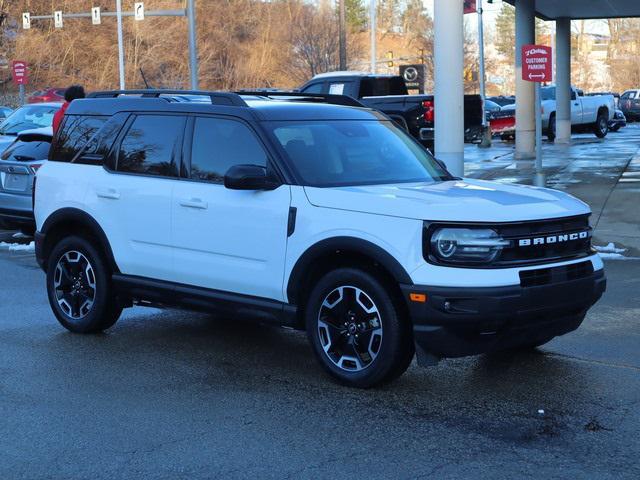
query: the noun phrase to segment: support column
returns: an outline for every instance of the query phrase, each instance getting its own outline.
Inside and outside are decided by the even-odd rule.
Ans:
[[[535,86],[533,82],[523,81],[522,76],[522,58],[521,54],[522,46],[535,43],[535,23],[534,0],[516,0],[515,4],[516,8],[516,63],[515,67],[516,73],[516,138],[515,159],[530,159],[535,158],[535,110],[534,106]]]
[[[464,130],[463,37],[463,0],[434,0],[434,28],[435,132],[435,151],[438,158],[443,160],[452,174],[458,176],[464,176]]]
[[[571,140],[571,23],[569,18],[561,18],[556,21],[556,136],[555,143],[569,143]]]

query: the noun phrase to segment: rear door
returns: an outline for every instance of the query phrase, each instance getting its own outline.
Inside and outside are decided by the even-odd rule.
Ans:
[[[92,176],[85,200],[109,239],[117,263],[122,273],[132,275],[169,281],[174,279],[172,252],[170,241],[171,200],[173,189],[178,179],[186,117],[181,115],[155,113],[131,115],[118,137],[106,163],[106,168],[98,171]]]
[[[290,187],[284,184],[272,191],[244,191],[227,189],[224,185],[224,176],[231,166],[241,164],[261,165],[271,169],[270,155],[254,130],[246,123],[239,119],[211,116],[193,116],[188,129],[186,155],[188,159],[184,180],[178,182],[173,190],[172,242],[174,246],[175,269],[179,283],[283,301],[282,288],[290,201]]]

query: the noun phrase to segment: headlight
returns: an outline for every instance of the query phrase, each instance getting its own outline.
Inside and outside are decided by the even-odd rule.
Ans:
[[[494,230],[486,229],[452,228],[439,228],[432,235],[430,241],[430,252],[436,259],[445,263],[490,263],[496,259],[504,247],[508,247],[511,242],[499,236]]]

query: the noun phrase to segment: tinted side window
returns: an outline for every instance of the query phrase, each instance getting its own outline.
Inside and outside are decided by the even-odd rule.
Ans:
[[[106,121],[108,117],[102,116],[65,115],[63,123],[55,140],[51,153],[50,160],[65,162],[71,162],[76,155],[89,141],[94,135],[103,125]]]
[[[50,143],[45,141],[26,141],[16,140],[1,156],[2,160],[15,160],[20,161],[43,160],[47,159],[50,147]]]
[[[323,87],[323,82],[318,82],[320,83],[315,83],[310,85],[303,90],[304,93],[322,93]]]
[[[198,117],[195,121],[191,154],[191,162],[190,179],[201,180],[223,183],[224,176],[231,166],[242,164],[247,164],[263,166],[267,166],[267,154],[253,132],[244,124],[238,121],[216,118]]]
[[[179,116],[141,115],[135,118],[120,144],[118,153],[116,171],[170,177],[178,177],[178,165],[180,161],[181,146],[185,119]]]

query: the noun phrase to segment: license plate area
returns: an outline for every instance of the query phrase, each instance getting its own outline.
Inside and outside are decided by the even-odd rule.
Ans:
[[[30,176],[26,174],[16,173],[7,173],[2,175],[4,177],[2,180],[2,186],[5,191],[16,192],[28,192]]]

